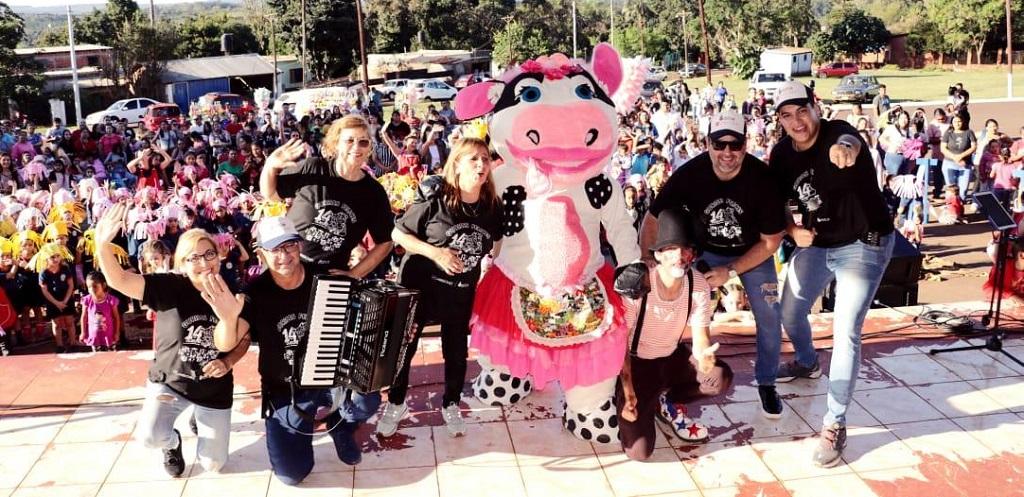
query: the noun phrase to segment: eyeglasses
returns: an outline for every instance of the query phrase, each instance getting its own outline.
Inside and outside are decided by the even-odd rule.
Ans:
[[[300,247],[300,243],[294,240],[292,241],[285,242],[275,248],[267,250],[266,251],[275,256],[277,256],[294,253],[298,251]]]
[[[353,144],[357,144],[359,148],[365,148],[371,146],[371,141],[368,139],[357,139],[359,140],[351,139],[347,139],[343,141],[347,146],[351,147]]]
[[[210,249],[205,252],[201,254],[194,254],[189,256],[184,259],[187,263],[193,264],[197,264],[201,261],[204,260],[208,262],[215,260],[218,256],[217,250]]]
[[[714,150],[718,151],[722,151],[727,148],[734,152],[738,152],[744,150],[745,145],[745,141],[742,140],[738,141],[728,141],[728,142],[716,140],[711,140],[711,146]]]

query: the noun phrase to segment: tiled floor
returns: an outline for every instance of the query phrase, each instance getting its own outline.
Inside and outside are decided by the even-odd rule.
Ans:
[[[644,463],[627,460],[617,445],[593,445],[573,438],[560,427],[562,391],[554,384],[511,407],[495,408],[467,400],[468,435],[449,439],[436,412],[440,376],[438,340],[424,339],[413,374],[414,387],[409,394],[413,415],[402,424],[399,437],[383,442],[372,435],[374,419],[358,433],[364,450],[364,462],[353,469],[337,460],[330,438],[321,435],[313,442],[317,466],[299,487],[284,486],[270,474],[258,404],[255,350],[238,366],[230,460],[220,473],[207,473],[195,464],[195,437],[185,436],[186,477],[172,480],[163,472],[159,453],[142,447],[133,436],[149,354],[135,350],[112,354],[24,355],[0,359],[0,497],[115,497],[124,496],[167,497],[237,495],[260,497],[313,496],[603,496],[661,495],[700,497],[751,496],[1024,496],[1024,369],[1001,355],[980,351],[929,356],[928,348],[958,343],[950,339],[926,341],[891,335],[885,342],[866,338],[858,389],[848,412],[849,442],[840,465],[825,470],[808,463],[826,407],[827,375],[819,380],[800,380],[778,387],[787,407],[782,420],[768,421],[759,414],[748,338],[721,335],[722,354],[736,372],[736,385],[722,398],[689,407],[711,430],[711,442],[693,447],[660,433],[652,459]],[[886,311],[871,311],[865,335],[901,326],[911,319]],[[1006,344],[1011,352],[1024,356],[1024,337],[1012,334]],[[817,332],[828,326],[827,316],[814,318]],[[822,363],[828,365],[829,352],[821,352]],[[188,434],[184,416],[177,423]]]

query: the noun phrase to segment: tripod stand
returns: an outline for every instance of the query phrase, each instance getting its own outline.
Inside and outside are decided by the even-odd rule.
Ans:
[[[1006,210],[990,192],[975,193],[975,201],[983,207],[990,222],[1000,233],[997,248],[995,267],[995,290],[990,298],[990,304],[988,313],[983,320],[985,324],[992,318],[993,326],[985,344],[943,349],[929,349],[929,355],[969,350],[979,350],[983,349],[1001,353],[1023,367],[1024,363],[1003,348],[1003,338],[1006,332],[1000,327],[1001,315],[1001,303],[1003,296],[1007,259],[1009,252],[1009,245],[1011,241],[1010,230],[1017,227]]]

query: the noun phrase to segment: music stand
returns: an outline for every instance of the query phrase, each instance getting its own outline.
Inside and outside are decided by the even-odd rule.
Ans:
[[[1000,232],[997,248],[995,270],[995,280],[996,288],[990,299],[990,304],[986,321],[991,318],[993,322],[993,327],[984,345],[976,345],[943,349],[929,349],[929,355],[968,350],[979,350],[984,349],[1001,353],[1023,367],[1024,363],[1003,348],[1004,330],[1000,327],[1001,315],[1001,305],[1009,244],[1011,239],[1010,231],[1017,226],[1009,213],[992,192],[974,193],[975,202],[980,205],[994,229]]]

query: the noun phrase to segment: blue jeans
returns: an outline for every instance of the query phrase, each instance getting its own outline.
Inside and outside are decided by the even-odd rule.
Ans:
[[[769,257],[759,265],[739,275],[750,303],[756,326],[756,344],[757,356],[755,362],[755,378],[758,385],[774,385],[779,362],[781,343],[781,332],[779,286],[773,258]],[[712,267],[725,266],[739,258],[738,256],[726,256],[704,251],[701,257]]]
[[[833,348],[829,374],[828,410],[823,419],[825,427],[837,423],[845,426],[847,409],[850,404],[860,366],[860,350],[862,325],[893,251],[895,236],[890,234],[881,239],[881,246],[871,246],[858,241],[843,246],[825,249],[817,247],[797,248],[788,266],[781,307],[782,322],[796,352],[796,361],[803,366],[811,366],[819,360],[812,339],[812,331],[808,318],[813,304],[832,280],[837,280],[833,321]]]
[[[905,158],[902,154],[896,153],[885,152],[883,159],[883,164],[887,174],[894,175],[900,174],[904,164]]]
[[[972,176],[973,166],[962,166],[950,160],[947,159],[942,162],[942,172],[944,179],[946,185],[957,185],[959,189],[959,198],[964,202],[967,195],[967,189]]]
[[[265,420],[267,449],[272,471],[279,480],[287,485],[297,485],[310,473],[314,465],[313,437],[306,433],[313,433],[314,425],[310,419],[302,417],[291,406],[289,397],[268,398],[272,410]],[[332,411],[323,419],[328,428],[335,427],[329,433],[339,451],[342,440],[350,438],[359,425],[376,413],[381,401],[379,393],[363,394],[352,392],[350,398],[346,398],[346,389],[296,389],[296,402],[299,408],[310,414],[315,414],[320,407]]]
[[[147,381],[145,398],[139,422],[138,437],[148,448],[170,449],[175,447],[178,441],[173,426],[176,419],[189,406],[195,406],[194,413],[198,430],[198,461],[205,471],[216,472],[227,462],[230,433],[231,409],[212,409],[194,404],[163,384],[155,383]]]

